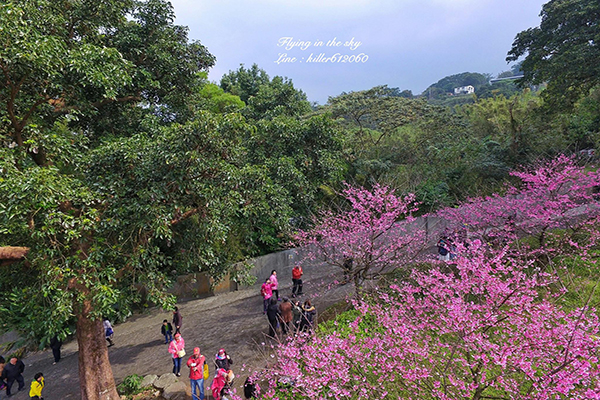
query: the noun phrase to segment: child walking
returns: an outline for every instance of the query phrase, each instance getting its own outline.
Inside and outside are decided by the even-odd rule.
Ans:
[[[169,344],[173,339],[172,333],[173,331],[172,325],[165,318],[161,327],[161,334],[164,335],[165,339],[165,344]]]
[[[34,379],[31,383],[31,385],[29,395],[31,399],[39,400],[43,400],[42,393],[42,388],[43,390],[45,384],[43,375],[41,372],[37,372],[39,373],[35,374]]]

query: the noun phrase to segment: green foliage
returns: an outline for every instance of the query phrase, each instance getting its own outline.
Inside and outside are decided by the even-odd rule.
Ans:
[[[141,392],[144,388],[141,387],[141,383],[143,379],[143,377],[137,374],[133,374],[128,376],[124,378],[123,382],[118,385],[117,388],[119,394],[127,396],[133,395]]]
[[[600,266],[595,262],[579,256],[570,257],[558,260],[557,270],[561,283],[566,286],[566,291],[560,300],[565,308],[571,310],[576,310],[588,305],[595,307],[600,303],[600,291],[598,287],[600,283]],[[594,255],[597,257],[600,253],[598,253]]]
[[[567,115],[568,121],[568,128],[569,136],[572,140],[574,149],[579,149],[600,148],[600,88],[596,88],[591,91],[590,95],[583,98],[575,104],[573,112]]]
[[[504,165],[503,169],[516,167],[520,164],[532,162],[537,159],[590,146],[594,141],[595,133],[590,132],[586,126],[585,131],[573,129],[579,121],[583,124],[578,127],[585,126],[587,121],[593,121],[595,117],[585,121],[590,115],[588,107],[595,107],[597,102],[591,99],[581,106],[581,114],[587,116],[582,118],[575,114],[547,114],[543,98],[527,89],[509,98],[501,96],[479,100],[475,105],[462,107],[458,112],[465,116],[471,123],[473,135],[487,145],[489,151],[483,153],[486,159],[500,165]]]
[[[239,97],[243,102],[247,104],[250,98],[257,95],[261,86],[268,84],[270,80],[266,72],[259,68],[257,64],[253,64],[250,69],[246,69],[242,63],[237,71],[232,71],[222,76],[220,83],[221,88],[226,92],[230,93]]]
[[[347,338],[349,334],[356,335],[357,340],[371,337],[375,332],[384,333],[385,331],[378,323],[375,316],[368,314],[362,315],[362,313],[355,309],[350,309],[350,310],[342,312],[333,319],[324,322],[320,322],[317,327],[317,334],[326,336],[334,334],[341,338]],[[358,331],[353,331],[349,324],[356,322],[358,319]]]
[[[285,117],[278,117],[272,120],[264,120],[256,122],[256,129],[248,140],[249,155],[251,163],[257,165],[264,165],[272,181],[282,186],[291,197],[293,209],[305,216],[311,210],[320,192],[320,186],[324,184],[328,185],[339,181],[342,177],[343,167],[341,160],[341,138],[332,121],[326,116],[315,116],[302,120]]]
[[[469,167],[461,167],[468,140],[466,119],[453,113],[447,108],[430,104],[423,99],[408,99],[388,96],[387,87],[376,87],[367,91],[349,93],[330,99],[324,110],[330,111],[334,116],[338,117],[346,138],[344,142],[347,158],[351,166],[346,179],[366,187],[376,182],[385,184],[407,192],[415,192],[419,194],[419,200],[426,202],[425,210],[435,205],[451,203],[465,192],[465,188],[459,180],[462,171]]]
[[[588,94],[589,90],[600,83],[600,50],[597,45],[600,40],[600,5],[597,1],[577,0],[552,0],[542,6],[540,26],[522,31],[516,36],[507,58],[508,61],[515,61],[524,56],[521,67],[524,73],[523,83],[539,84],[548,81],[548,87],[544,94],[545,101],[556,110],[565,108],[569,110],[579,98]]]
[[[493,97],[502,96],[508,98],[522,91],[514,80],[505,80],[501,81],[494,82],[490,84],[483,85],[478,89],[476,94],[479,99],[491,98]],[[511,74],[513,72],[506,71]]]
[[[310,105],[304,92],[295,88],[291,80],[287,78],[283,78],[279,76],[275,76],[268,84],[261,85],[256,95],[249,98],[247,102],[248,108],[243,112],[247,117],[255,120],[262,119],[271,119],[280,116],[299,117],[311,111]]]
[[[203,108],[215,113],[226,113],[239,111],[245,107],[244,103],[238,96],[227,93],[217,85],[211,83],[207,83],[200,89],[199,96],[206,101]]]
[[[254,267],[254,265],[246,261],[238,263],[232,273],[231,279],[239,285],[246,286],[251,286],[255,284],[257,278],[249,273]]]
[[[304,92],[295,88],[290,79],[276,76],[271,80],[265,71],[255,64],[249,69],[245,69],[243,65],[236,71],[231,71],[222,77],[220,84],[221,88],[226,92],[239,97],[247,106],[242,112],[246,117],[253,120],[272,119],[279,116],[298,117],[311,111],[310,105]]]

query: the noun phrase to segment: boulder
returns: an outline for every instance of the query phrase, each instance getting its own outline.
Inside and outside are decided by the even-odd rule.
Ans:
[[[162,397],[167,400],[187,400],[188,396],[186,390],[188,386],[183,382],[176,382],[166,387],[165,387],[162,393]]]
[[[148,375],[144,377],[141,382],[140,385],[142,388],[149,387],[153,386],[153,384],[158,378],[158,376],[156,375]]]
[[[160,376],[160,377],[153,382],[153,386],[158,389],[165,389],[166,387],[178,382],[178,379],[175,374],[171,373],[166,374]]]

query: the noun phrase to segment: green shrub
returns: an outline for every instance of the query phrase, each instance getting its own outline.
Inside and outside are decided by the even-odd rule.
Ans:
[[[120,383],[117,387],[119,394],[124,395],[131,395],[136,394],[142,391],[141,383],[144,377],[136,374],[126,376],[122,383]]]

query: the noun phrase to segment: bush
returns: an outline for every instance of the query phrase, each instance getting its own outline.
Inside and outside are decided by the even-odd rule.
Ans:
[[[119,394],[124,395],[131,395],[139,393],[142,390],[141,383],[143,379],[142,376],[135,374],[126,377],[117,387]]]

